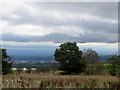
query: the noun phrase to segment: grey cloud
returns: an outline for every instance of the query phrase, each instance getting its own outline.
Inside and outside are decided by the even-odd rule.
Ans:
[[[97,32],[99,31],[109,33],[116,33],[117,35],[118,31],[117,23],[109,23],[95,20],[97,21],[94,20],[90,21],[89,21],[82,19],[84,20],[78,21],[78,25],[81,26],[81,27],[86,29],[87,32],[87,30]],[[77,26],[77,23],[76,24]]]
[[[22,42],[49,42],[49,41],[57,43],[60,42],[69,41],[73,41],[74,39],[75,38],[68,35],[55,33],[50,34],[43,36],[29,36],[21,35],[17,35],[10,33],[6,33],[4,34],[3,35],[2,40],[5,41],[9,41]]]
[[[34,6],[32,7],[36,7],[50,10],[64,11],[66,12],[81,13],[85,13],[97,16],[99,17],[113,19],[117,19],[118,7],[118,3],[116,2],[59,2],[61,3],[55,2],[51,3],[47,2],[49,3],[43,3],[45,2],[41,3],[40,3],[36,2],[38,3],[32,3],[30,4]]]
[[[26,10],[22,10],[22,9],[18,11],[17,9],[17,12],[14,12],[18,15],[20,15],[20,17],[16,19],[12,18],[9,17],[11,16],[5,16],[4,14],[3,18],[4,20],[8,20],[12,23],[10,24],[16,24],[14,25],[19,24],[28,24],[37,25],[50,26],[48,27],[60,26],[62,25],[70,27],[71,26],[80,27],[84,28],[88,30],[94,31],[98,30],[96,31],[101,31],[111,33],[117,33],[118,31],[117,27],[117,23],[113,23],[107,22],[96,20],[89,20],[81,19],[83,20],[77,19],[70,19],[70,18],[65,22],[61,20],[59,20],[55,18],[52,16],[47,15],[35,16],[31,14],[31,13]]]
[[[92,42],[102,42],[113,43],[117,42],[118,39],[117,38],[116,34],[111,34],[113,35],[109,34],[104,34],[100,35],[102,34],[98,32],[99,33],[93,33],[95,32],[89,33],[89,32],[85,34],[87,35],[80,35],[76,37],[74,36],[63,34],[58,33],[54,33],[43,36],[30,36],[16,35],[11,33],[3,34],[3,36],[2,40],[4,41],[8,41],[21,42],[48,42],[61,43],[69,41],[73,42],[73,41],[81,43]]]
[[[5,20],[10,22],[8,23],[14,26],[15,25],[23,24],[22,25],[26,24],[39,25],[48,26],[50,27],[59,26],[63,25],[68,27],[73,26],[78,27],[82,27],[84,31],[84,35],[80,35],[77,37],[71,36],[67,34],[53,33],[43,36],[27,36],[11,34],[9,33],[3,34],[3,40],[6,41],[26,42],[31,42],[29,41],[38,42],[50,42],[48,41],[55,42],[63,42],[67,41],[86,42],[117,42],[118,38],[117,37],[118,30],[117,28],[117,24],[115,23],[106,22],[94,20],[76,19],[68,18],[66,22],[63,21],[56,18],[51,15],[44,15],[42,14],[38,16],[33,15],[27,8],[21,7],[17,9],[12,13],[18,16],[18,18],[14,18],[10,15],[2,15],[2,20]],[[60,12],[77,13],[77,14],[82,13],[90,14],[91,15],[100,17],[102,19],[117,19],[117,3],[112,3],[114,2],[108,3],[110,2],[104,3],[106,2],[100,3],[94,3],[90,2],[92,3],[29,3],[30,5],[39,9],[40,8],[42,8],[44,10],[56,10]]]
[[[30,12],[26,7],[26,9],[22,8],[20,8],[16,10],[15,9],[14,14],[18,16],[20,18],[12,18],[11,16],[7,15],[2,15],[2,20],[5,21],[3,20],[8,21],[10,22],[8,23],[12,25],[27,24],[38,25],[53,26],[63,24],[65,24],[59,20],[58,20],[52,16],[48,15],[42,15],[44,14],[37,16],[36,16],[31,13]]]
[[[3,34],[2,35],[2,40],[5,41],[9,41],[22,42],[26,42],[30,41],[30,37],[29,37],[22,35],[18,35],[10,33],[5,33]]]
[[[66,22],[65,22],[61,20],[57,19],[54,17],[50,15],[44,15],[42,14],[38,16],[33,15],[28,9],[24,7],[19,7],[21,8],[17,8],[13,13],[19,17],[20,18],[14,18],[9,15],[2,15],[2,19],[5,20],[9,21],[9,23],[13,25],[20,24],[29,24],[36,25],[51,26],[49,27],[64,25],[81,27],[86,29],[89,30],[97,30],[110,33],[117,33],[117,23],[113,24],[115,23],[104,22],[95,20],[88,21],[83,19],[82,20],[76,19],[68,18]],[[65,3],[30,3],[30,5],[31,5],[38,8],[43,8],[44,11],[44,9],[53,10],[51,9],[59,10],[59,12],[65,11],[67,12],[76,13],[80,13],[85,12],[89,14],[94,14],[92,15],[97,16],[97,14],[102,15],[103,18],[100,19],[102,19],[110,17],[113,18],[113,17],[117,18],[117,3],[110,2],[112,3],[107,2],[95,3],[91,2],[83,3],[67,3],[63,2]]]

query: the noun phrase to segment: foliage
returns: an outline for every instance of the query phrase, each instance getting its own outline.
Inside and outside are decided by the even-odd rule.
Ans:
[[[91,49],[85,49],[83,55],[83,56],[87,61],[89,64],[93,64],[99,62],[99,58],[100,58],[96,51],[95,51]]]
[[[88,75],[105,75],[106,73],[106,67],[105,67],[103,62],[99,62],[99,63],[92,64],[88,64],[87,69],[86,67],[85,74]]]
[[[97,53],[97,52],[91,49],[86,49],[84,50],[83,57],[85,58],[88,64],[88,65],[86,69],[86,72],[85,72],[87,75],[90,75],[90,74],[100,74],[101,72],[98,72],[100,70],[100,71],[103,71],[101,70],[102,69],[105,67],[101,68],[103,65],[102,63],[99,62],[99,59],[100,58],[99,55]],[[101,69],[100,69],[101,68]]]
[[[108,68],[109,74],[114,75],[112,76],[119,75],[120,75],[120,55],[113,55],[107,60],[108,64]]]
[[[82,57],[82,52],[83,51],[79,50],[79,48],[74,41],[73,43],[71,42],[67,42],[62,44],[55,50],[54,58],[55,56],[55,61],[58,61],[60,64],[61,65],[59,69],[65,72],[63,73],[66,74],[77,74],[83,72],[86,66],[86,62],[85,61]]]
[[[2,52],[2,72],[3,74],[7,74],[11,72],[12,64],[12,62],[10,56],[7,55],[6,50],[7,49],[0,49]]]

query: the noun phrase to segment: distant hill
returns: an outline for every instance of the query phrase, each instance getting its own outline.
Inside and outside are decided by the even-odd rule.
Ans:
[[[100,55],[100,59],[101,61],[105,61],[111,56],[109,55]]]
[[[41,63],[48,62],[52,62],[54,60],[54,56],[52,55],[12,55],[11,58],[12,56],[13,63],[30,63],[28,62],[32,63],[41,62]],[[110,55],[101,55],[100,58],[101,61],[104,61],[108,59]]]
[[[45,55],[47,56],[39,55],[34,56],[36,55],[12,55],[11,58],[12,56],[13,63],[27,63],[32,62],[30,63],[42,62],[42,63],[44,62],[48,62],[53,61],[54,57],[51,55]]]

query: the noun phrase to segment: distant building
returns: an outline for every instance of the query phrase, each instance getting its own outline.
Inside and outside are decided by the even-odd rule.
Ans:
[[[28,69],[24,67],[22,70],[25,71],[29,70]]]
[[[36,71],[38,69],[34,68],[31,68],[32,71]]]
[[[13,67],[12,69],[13,71],[17,71],[17,68]]]

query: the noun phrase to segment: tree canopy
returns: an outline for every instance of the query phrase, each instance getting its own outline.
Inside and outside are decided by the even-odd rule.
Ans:
[[[86,64],[82,57],[82,52],[77,45],[76,42],[68,42],[61,44],[55,51],[54,58],[55,56],[55,61],[58,61],[60,64],[60,68],[59,69],[63,71],[64,71],[65,74],[77,74],[83,72],[86,66]]]
[[[7,74],[11,72],[12,64],[12,62],[10,56],[7,55],[6,50],[7,49],[0,49],[0,51],[2,55],[2,74]]]

